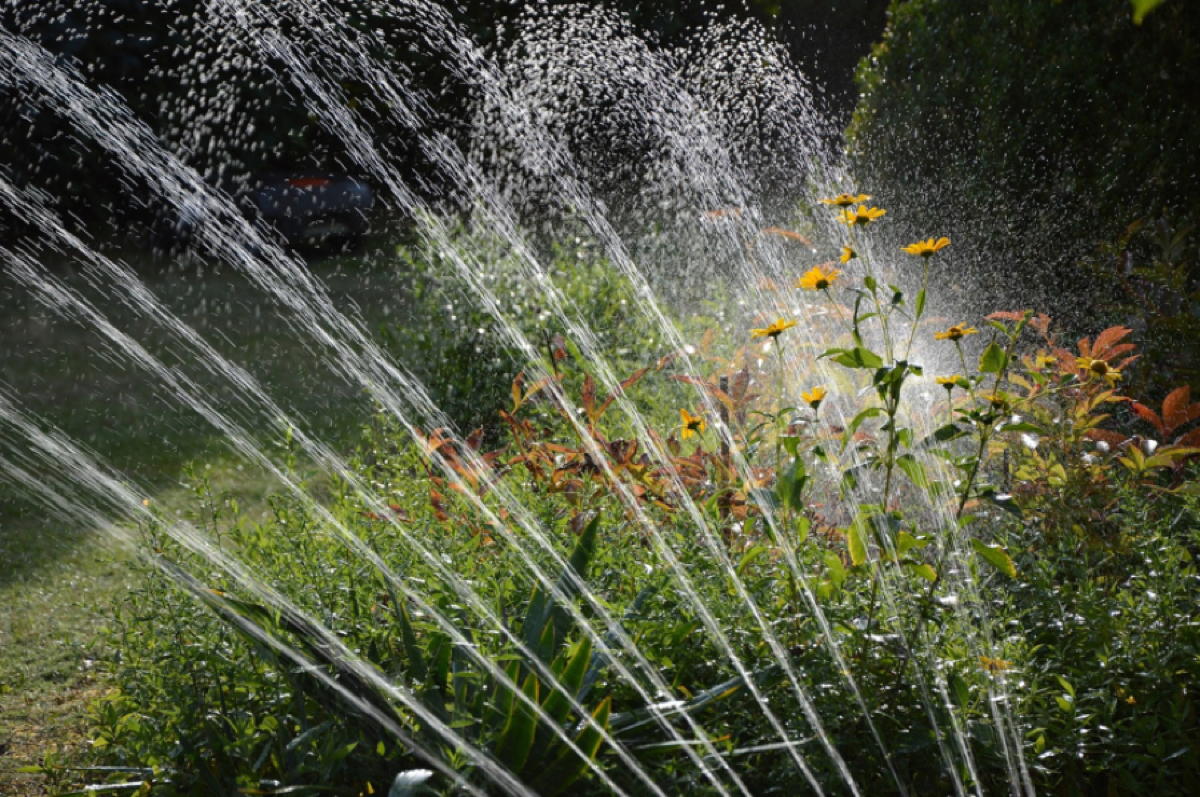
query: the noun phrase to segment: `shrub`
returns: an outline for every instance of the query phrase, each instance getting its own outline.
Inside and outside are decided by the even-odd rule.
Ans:
[[[1103,245],[1117,240],[1130,222],[1160,218],[1194,222],[1200,198],[1196,190],[1200,156],[1191,139],[1198,120],[1190,97],[1200,77],[1200,28],[1186,2],[1164,2],[1138,26],[1131,21],[1129,3],[1111,0],[1064,3],[1030,3],[1019,0],[895,0],[883,38],[857,69],[860,99],[847,135],[859,179],[887,202],[904,207],[919,228],[937,222],[948,235],[975,246],[972,298],[984,306],[1021,301],[1084,319],[1113,281],[1115,266],[1105,264],[1105,278],[1096,281],[1077,262]]]
[[[97,705],[97,738],[123,766],[151,766],[177,792],[333,788],[355,794],[408,778],[451,792],[457,779],[485,788],[511,777],[542,792],[700,791],[739,777],[751,793],[837,787],[850,776],[865,790],[998,790],[1020,780],[1037,789],[1122,788],[1154,778],[1164,792],[1195,777],[1200,764],[1193,687],[1197,671],[1195,442],[1200,406],[1183,387],[1153,405],[1132,402],[1115,390],[1137,355],[1127,328],[1111,327],[1070,347],[1060,343],[1047,316],[1008,311],[938,330],[925,314],[929,275],[950,241],[933,237],[905,248],[923,273],[915,294],[885,283],[875,260],[855,253],[883,214],[847,196],[827,200],[848,225],[846,275],[826,264],[802,275],[798,287],[823,308],[802,328],[788,316],[800,297],[780,289],[761,326],[724,343],[709,333],[696,346],[614,373],[566,338],[551,338],[509,385],[496,443],[441,427],[409,435],[391,418],[381,418],[329,503],[278,499],[262,524],[209,512],[203,537],[165,521],[146,530],[158,567],[117,625],[119,691]],[[952,353],[962,372],[938,377],[930,402],[920,398],[929,376],[912,358],[919,335]],[[1158,445],[1108,416],[1126,405]]]

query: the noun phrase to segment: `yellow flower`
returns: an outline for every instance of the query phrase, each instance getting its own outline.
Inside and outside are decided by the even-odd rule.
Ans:
[[[859,205],[858,209],[847,208],[843,209],[838,217],[838,221],[850,225],[865,225],[881,217],[886,214],[886,210],[876,207],[868,207],[865,205]]]
[[[991,392],[980,395],[982,398],[987,401],[992,408],[996,410],[1003,410],[1007,408],[1008,404],[1008,396],[1001,392]]]
[[[1111,385],[1115,385],[1117,381],[1121,378],[1121,372],[1117,369],[1109,365],[1108,362],[1102,359],[1095,359],[1088,357],[1080,357],[1076,359],[1077,367],[1087,372],[1090,377],[1098,377],[1103,379]]]
[[[950,245],[950,240],[947,236],[936,239],[932,237],[924,241],[919,241],[906,246],[902,247],[903,251],[910,254],[928,258],[933,254],[946,246]]]
[[[1011,662],[1001,659],[980,655],[979,661],[983,668],[989,672],[994,674],[1008,670],[1011,666]]]
[[[852,195],[847,193],[843,193],[831,198],[823,198],[819,200],[823,204],[841,207],[851,206],[855,204],[865,202],[872,198],[867,194]]]
[[[954,387],[958,386],[961,377],[957,375],[953,375],[949,376],[942,376],[936,377],[936,382],[949,392],[951,392]]]
[[[847,263],[858,256],[855,250],[848,246],[842,246],[839,258],[840,262]]]
[[[706,428],[706,422],[703,415],[692,415],[685,409],[680,409],[681,423],[681,439],[687,439],[694,435],[702,434]]]
[[[821,403],[827,395],[827,391],[825,387],[821,386],[815,386],[811,390],[801,393],[801,398],[814,410],[818,409]]]
[[[1059,361],[1058,358],[1052,355],[1041,353],[1036,356],[1035,361],[1035,367],[1039,370],[1043,370],[1057,365]]]
[[[774,339],[778,337],[782,332],[797,325],[797,321],[786,321],[780,318],[768,327],[752,329],[751,331],[752,337],[768,337]]]
[[[1125,702],[1130,705],[1135,705],[1137,702],[1136,698],[1131,694],[1125,698]]]
[[[824,270],[819,266],[814,266],[799,279],[796,286],[805,290],[823,290],[828,289],[841,274],[842,272],[836,269]]]
[[[936,340],[946,340],[957,341],[966,336],[979,333],[977,328],[966,326],[965,322],[962,324],[954,325],[941,332],[937,332],[934,336]]]

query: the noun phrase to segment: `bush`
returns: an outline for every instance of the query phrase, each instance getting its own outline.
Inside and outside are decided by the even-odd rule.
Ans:
[[[947,273],[947,282],[968,281],[973,289],[963,297],[977,308],[1020,302],[1048,308],[1074,322],[1103,302],[1124,263],[1116,258],[1105,261],[1100,278],[1077,262],[1118,239],[1133,221],[1165,218],[1178,227],[1195,220],[1200,209],[1200,152],[1192,141],[1199,119],[1191,97],[1200,81],[1200,23],[1186,2],[1164,2],[1139,26],[1131,23],[1129,3],[1119,0],[1089,0],[1071,3],[1030,3],[1023,0],[895,0],[883,38],[858,68],[860,100],[847,134],[858,180],[891,205],[902,205],[917,228],[936,223],[955,240],[970,241],[975,250],[967,278]]]
[[[699,335],[697,345],[614,373],[566,338],[553,337],[508,387],[495,444],[440,427],[412,433],[381,417],[329,501],[277,500],[263,523],[209,510],[200,536],[164,519],[145,530],[157,566],[116,626],[118,692],[97,704],[97,740],[122,766],[148,766],[178,794],[324,787],[363,794],[408,777],[450,793],[457,778],[484,788],[510,777],[542,793],[642,792],[652,782],[668,793],[695,793],[729,782],[726,763],[752,793],[840,788],[848,776],[864,791],[999,790],[1022,779],[1038,790],[1116,789],[1153,780],[1163,794],[1193,781],[1200,767],[1194,695],[1198,664],[1196,455],[1200,406],[1183,387],[1150,404],[1131,402],[1114,389],[1137,356],[1128,328],[1111,327],[1070,347],[1059,342],[1048,317],[1007,311],[937,331],[923,311],[929,273],[949,242],[931,238],[908,248],[924,267],[922,289],[911,295],[879,281],[876,263],[855,253],[879,213],[833,198],[849,226],[847,275],[819,266],[801,277],[802,294],[782,289],[751,336]],[[910,357],[918,334],[951,353],[963,370],[935,382]],[[823,305],[802,335],[789,309],[810,299]]]

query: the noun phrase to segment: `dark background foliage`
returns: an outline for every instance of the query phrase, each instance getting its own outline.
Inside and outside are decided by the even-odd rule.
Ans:
[[[277,74],[280,64],[265,62],[245,36],[221,19],[223,7],[208,0],[0,0],[0,26],[31,38],[80,71],[90,85],[111,87],[178,155],[216,184],[234,189],[258,172],[307,170],[350,171],[341,144],[324,133]],[[699,0],[660,2],[626,0],[605,5],[621,13],[656,46],[671,47],[705,22],[736,18],[756,19],[784,41],[796,62],[815,79],[819,101],[837,118],[847,120],[853,103],[852,67],[881,31],[886,0],[766,2],[754,0],[721,6]],[[0,98],[0,159],[16,184],[40,186],[57,199],[61,208],[96,224],[154,216],[155,208],[130,207],[129,192],[121,191],[116,167],[91,144],[72,137],[58,114],[48,104],[17,94]],[[432,124],[464,135],[472,91],[453,77],[445,56],[412,25],[404,23],[414,11],[395,12],[396,3],[332,0],[327,4],[355,28],[375,34],[374,45],[434,111]],[[444,5],[472,41],[493,51],[505,47],[527,3],[464,0]],[[438,190],[435,172],[412,150],[412,133],[389,124],[373,105],[372,86],[348,84],[341,88],[372,125],[379,142],[433,194]],[[281,7],[284,28],[299,29]]]
[[[849,130],[850,148],[859,174],[869,177],[878,199],[903,207],[915,227],[940,230],[964,243],[977,241],[979,266],[970,281],[978,303],[1015,302],[1083,317],[1101,308],[1161,302],[1163,297],[1124,283],[1165,254],[1160,241],[1163,225],[1176,231],[1194,223],[1200,203],[1200,153],[1196,97],[1200,96],[1200,20],[1188,2],[1165,2],[1136,26],[1127,0],[1081,0],[1069,3],[1016,0],[898,0],[889,6],[886,32],[857,71],[860,99]],[[1169,252],[1168,259],[1194,262],[1194,242],[1189,251]],[[1190,266],[1182,276],[1186,291],[1195,291],[1196,272]]]

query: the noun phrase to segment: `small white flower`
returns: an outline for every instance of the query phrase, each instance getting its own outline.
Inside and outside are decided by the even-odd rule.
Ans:
[[[1026,432],[1021,434],[1020,437],[1022,444],[1031,450],[1035,450],[1038,446],[1040,439],[1038,435]]]
[[[1158,441],[1151,439],[1147,439],[1142,442],[1142,450],[1147,456],[1152,455],[1158,446]]]
[[[1110,446],[1108,442],[1102,440],[1096,442],[1096,449],[1102,453],[1106,453],[1110,451]]]

